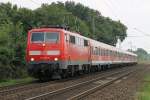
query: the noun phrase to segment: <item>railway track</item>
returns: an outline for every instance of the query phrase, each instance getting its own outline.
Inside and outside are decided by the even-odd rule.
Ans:
[[[53,100],[74,100],[79,99],[93,92],[110,84],[130,74],[136,70],[127,69],[129,70],[127,70],[119,71],[103,75],[94,79],[79,83],[71,86],[56,90],[57,91],[53,91],[42,94],[35,96],[25,99],[26,100],[50,100],[48,99]]]
[[[14,94],[20,91],[25,91],[37,88],[44,87],[55,84],[55,83],[64,82],[66,81],[75,79],[76,78],[72,78],[70,79],[66,79],[53,81],[47,82],[42,83],[36,82],[25,84],[19,84],[11,86],[1,87],[0,90],[0,98],[1,96],[5,96],[9,95]],[[96,73],[95,76],[98,74],[99,76],[100,73]],[[83,78],[87,76],[82,76]],[[102,73],[104,72],[100,72]]]
[[[52,81],[51,82],[47,82],[43,83],[36,82],[27,84],[20,84],[12,86],[5,87],[0,90],[0,96],[4,96],[16,93],[22,90],[28,90],[36,88],[39,88],[44,86],[48,86],[49,84],[53,84],[56,82]]]
[[[30,99],[29,100],[35,97],[42,95],[48,96],[49,94],[50,92],[50,94],[55,92],[59,95],[57,92],[58,91],[62,89],[62,91],[65,87],[67,89],[68,87],[68,90],[74,87],[75,86],[77,86],[78,88],[79,84],[81,84],[86,85],[89,80],[91,80],[92,83],[92,80],[100,78],[104,78],[104,77],[109,75],[113,73],[121,71],[126,69],[131,70],[135,68],[134,66],[132,67],[124,67],[110,70],[102,72],[99,72],[95,74],[90,74],[89,76],[89,74],[81,76],[74,78],[62,80],[57,81],[53,81],[44,83],[36,83],[15,88],[3,90],[4,91],[0,91],[0,100],[2,99],[3,100],[21,100],[28,99],[26,100]],[[99,76],[103,76],[103,77],[99,77]],[[45,95],[46,94],[48,95]]]
[[[0,87],[0,91],[7,90],[14,88],[15,88],[27,85],[34,83],[35,82],[30,82],[32,83],[26,83],[18,84],[7,86]]]

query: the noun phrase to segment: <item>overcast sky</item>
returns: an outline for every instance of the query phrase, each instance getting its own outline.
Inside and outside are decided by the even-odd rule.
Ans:
[[[97,10],[100,11],[103,16],[105,16],[109,17],[114,20],[119,20],[128,27],[128,32],[127,30],[128,37],[121,43],[121,47],[124,49],[127,49],[132,47],[132,49],[139,48],[143,48],[150,53],[150,0],[71,0],[73,1],[82,3],[84,5]],[[24,7],[32,9],[35,9],[39,7],[42,3],[46,3],[50,4],[51,2],[58,1],[62,1],[64,2],[68,0],[0,0],[0,2],[11,2],[12,4],[16,4],[20,7]]]

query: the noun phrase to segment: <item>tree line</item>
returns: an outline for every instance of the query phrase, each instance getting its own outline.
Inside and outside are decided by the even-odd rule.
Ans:
[[[137,57],[139,62],[149,62],[150,60],[150,54],[145,50],[141,48],[138,48],[136,51],[132,51],[138,55],[138,57]],[[129,51],[131,51],[130,49]]]
[[[42,4],[41,7],[37,8],[38,9],[33,10],[26,8],[20,8],[16,6],[18,5],[13,5],[10,3],[0,3],[0,75],[0,80],[3,80],[11,78],[17,78],[26,77],[27,75],[26,68],[27,68],[25,60],[25,53],[27,34],[28,30],[45,25],[65,25],[69,26],[71,31],[79,32],[83,35],[94,39],[115,46],[118,38],[122,41],[124,40],[127,35],[126,33],[127,27],[119,21],[115,21],[107,17],[102,16],[100,12],[98,11],[85,6],[79,3],[76,4],[76,3],[72,1],[68,1],[64,3],[60,2],[54,2],[50,4]]]

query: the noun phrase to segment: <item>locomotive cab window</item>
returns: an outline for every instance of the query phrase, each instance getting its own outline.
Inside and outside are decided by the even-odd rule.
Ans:
[[[55,32],[48,32],[50,33],[45,33],[45,41],[48,42],[58,42],[59,38],[59,33]]]
[[[34,42],[44,42],[44,33],[40,32],[34,32],[33,34],[32,32],[31,41]]]

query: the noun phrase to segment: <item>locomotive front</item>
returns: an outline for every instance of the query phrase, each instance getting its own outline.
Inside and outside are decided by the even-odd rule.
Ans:
[[[28,32],[28,37],[26,53],[26,59],[29,65],[28,70],[29,74],[34,77],[40,79],[48,77],[49,79],[56,71],[60,70],[59,69],[61,58],[63,43],[61,42],[62,40],[62,32],[60,30],[54,29],[33,29]]]

